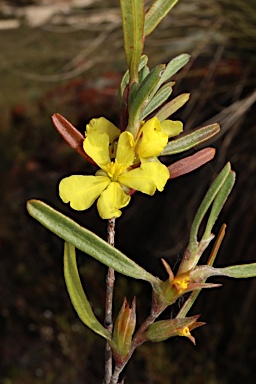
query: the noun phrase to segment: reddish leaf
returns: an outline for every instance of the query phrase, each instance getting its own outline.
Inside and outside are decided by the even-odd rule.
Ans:
[[[72,124],[61,115],[57,113],[52,116],[52,121],[56,129],[67,143],[69,146],[76,150],[79,154],[85,158],[90,162],[94,165],[95,163],[85,152],[83,148],[83,142],[85,138],[84,137]]]
[[[168,168],[170,172],[170,179],[174,179],[175,178],[191,172],[196,169],[213,159],[215,155],[216,151],[214,148],[207,147],[199,151],[193,155],[180,160],[168,166]]]

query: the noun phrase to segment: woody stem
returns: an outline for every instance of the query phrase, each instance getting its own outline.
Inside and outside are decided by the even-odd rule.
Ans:
[[[106,279],[106,298],[105,315],[105,319],[104,323],[107,330],[112,334],[113,326],[112,316],[113,298],[113,294],[115,277],[115,273],[113,269],[109,267]],[[105,350],[105,375],[104,379],[103,384],[109,384],[112,376],[112,352],[109,344],[107,342]],[[115,232],[115,218],[113,218],[108,220],[107,234],[108,242],[110,245],[114,246]]]

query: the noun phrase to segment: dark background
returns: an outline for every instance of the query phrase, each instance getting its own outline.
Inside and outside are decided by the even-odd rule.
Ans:
[[[106,223],[99,219],[95,207],[83,213],[77,213],[62,204],[57,194],[58,181],[67,174],[93,172],[93,168],[66,145],[53,128],[49,117],[56,112],[61,113],[83,132],[90,118],[103,115],[118,124],[116,92],[125,67],[118,0],[89,2],[61,1],[22,1],[0,2],[0,47],[1,53],[0,76],[1,203],[0,208],[1,225],[0,234],[1,257],[0,262],[0,329],[1,337],[0,382],[4,384],[102,383],[104,342],[81,324],[70,304],[63,279],[62,262],[63,243],[26,214],[25,202],[31,198],[40,198],[106,239]],[[150,67],[169,60],[177,54],[185,52],[192,54],[191,62],[175,77],[176,85],[173,96],[183,92],[191,92],[190,102],[174,116],[184,121],[186,131],[213,122],[221,123],[222,133],[210,145],[218,148],[215,160],[189,175],[170,181],[164,192],[152,198],[137,193],[117,223],[116,246],[152,273],[165,278],[159,257],[164,257],[173,267],[177,266],[186,245],[193,216],[206,190],[221,168],[230,160],[237,175],[236,185],[215,227],[215,235],[224,221],[229,227],[216,262],[218,266],[255,261],[256,191],[255,125],[256,73],[255,69],[256,39],[255,32],[256,6],[254,0],[211,0],[206,5],[204,0],[182,0],[147,41],[145,51],[149,56]],[[206,326],[194,331],[197,342],[196,348],[182,337],[155,344],[148,343],[140,347],[126,369],[127,383],[150,384],[200,384],[255,383],[256,348],[255,327],[256,316],[255,299],[256,280],[250,279],[244,281],[218,278],[213,281],[223,283],[223,287],[202,293],[190,314],[201,313],[201,320],[207,322]],[[79,254],[80,271],[92,306],[99,319],[103,320],[106,268],[85,255]],[[137,319],[139,325],[148,313],[151,293],[146,284],[117,276],[115,314],[119,311],[124,295],[130,302],[137,295]],[[166,311],[166,316],[175,315],[182,303],[178,303]],[[164,159],[172,163],[180,157]],[[47,8],[49,17],[43,18]],[[196,147],[188,155],[196,152]]]

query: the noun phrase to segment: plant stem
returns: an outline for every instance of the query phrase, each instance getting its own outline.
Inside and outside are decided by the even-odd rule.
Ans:
[[[105,319],[104,323],[106,328],[112,333],[113,327],[112,315],[113,299],[113,294],[115,277],[115,273],[113,269],[109,267],[106,279],[106,300],[105,315]],[[109,344],[107,342],[105,350],[105,371],[104,384],[109,384],[112,376],[112,352]],[[113,218],[108,220],[107,235],[108,243],[114,247],[115,233],[115,218]]]
[[[150,314],[138,330],[135,335],[133,340],[131,348],[130,355],[131,356],[136,348],[140,345],[146,341],[143,334],[147,329],[158,317],[163,311],[165,309],[159,309],[159,311],[157,311],[151,310],[151,313]]]
[[[126,359],[125,360],[122,364],[123,365],[116,366],[112,376],[111,379],[110,384],[118,384],[119,376],[127,364],[134,352],[136,348],[142,344],[146,341],[144,335],[144,333],[147,329],[156,319],[159,315],[163,312],[164,308],[154,308],[153,304],[152,309],[150,314],[147,318],[143,323],[136,333],[133,340],[130,352]]]
[[[119,376],[124,367],[122,366],[123,367],[118,367],[116,366],[114,370],[113,374],[111,378],[110,384],[117,384],[119,379]]]

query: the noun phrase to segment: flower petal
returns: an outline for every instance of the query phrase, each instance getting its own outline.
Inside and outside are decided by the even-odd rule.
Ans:
[[[70,206],[75,210],[85,210],[89,208],[100,195],[108,185],[110,183],[110,179],[105,176],[90,176],[74,175],[61,180],[59,187],[59,194],[64,203],[70,202]]]
[[[117,147],[116,156],[117,163],[122,164],[123,167],[127,168],[132,165],[135,157],[135,144],[133,136],[130,132],[122,132],[119,138]]]
[[[90,120],[89,124],[86,125],[86,134],[90,133],[92,130],[96,130],[99,133],[107,133],[109,136],[109,142],[112,143],[115,139],[119,137],[120,133],[120,129],[119,129],[113,124],[110,121],[103,117],[99,117],[101,118],[94,118]]]
[[[183,130],[183,123],[180,121],[164,120],[161,124],[162,131],[168,135],[168,137],[171,137],[179,135]]]
[[[157,188],[159,191],[163,191],[165,185],[170,176],[169,172],[166,166],[161,163],[157,161],[153,162],[142,163],[140,167],[127,172],[118,177],[118,181],[122,184],[128,187],[142,192],[153,196]]]
[[[99,167],[105,170],[106,166],[110,163],[109,150],[109,137],[107,133],[99,133],[99,132],[95,130],[91,130],[87,135],[87,136],[84,141],[83,146],[84,150],[94,161]]]
[[[111,182],[106,190],[103,191],[97,202],[97,208],[100,215],[102,219],[109,219],[115,217],[120,217],[122,213],[119,209],[128,205],[130,201],[131,197],[125,194],[118,182]]]
[[[168,141],[168,135],[162,131],[160,121],[155,117],[146,122],[142,127],[139,132],[136,147],[136,152],[140,158],[145,158],[159,155],[162,151],[166,145]]]

